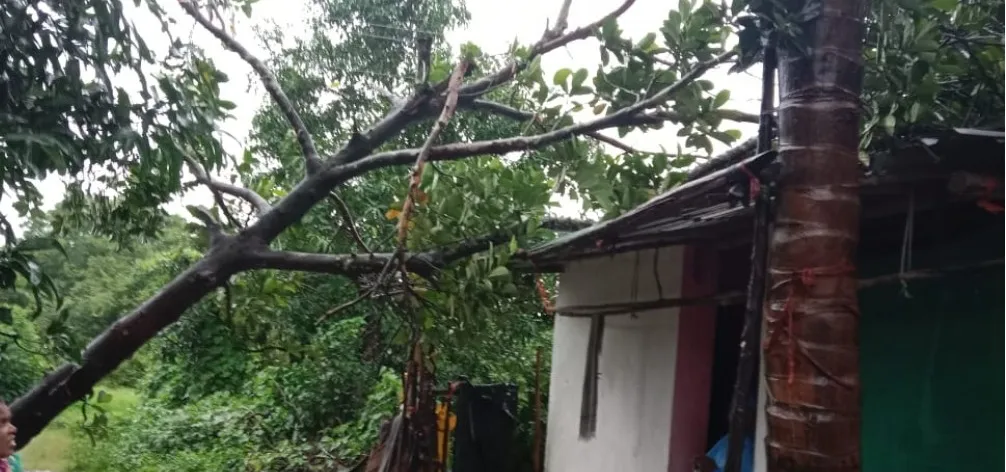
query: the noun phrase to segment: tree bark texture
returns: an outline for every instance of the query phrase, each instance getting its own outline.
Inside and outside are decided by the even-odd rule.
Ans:
[[[766,449],[769,471],[860,471],[860,402],[857,285],[854,264],[859,234],[858,153],[865,1],[861,0],[821,0],[819,14],[802,25],[804,36],[779,43],[780,104],[779,111],[779,155],[783,168],[776,219],[770,242],[769,293],[766,301],[764,355],[768,388]],[[807,47],[793,48],[794,41]]]

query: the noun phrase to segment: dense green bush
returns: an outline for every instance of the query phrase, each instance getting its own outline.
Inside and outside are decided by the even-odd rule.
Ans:
[[[12,328],[4,331],[12,334],[0,336],[0,399],[9,402],[20,395],[30,390],[50,365],[45,355],[35,354],[45,348],[40,344],[38,334],[34,324],[26,318],[22,310],[16,309],[11,312],[11,325],[3,328]]]

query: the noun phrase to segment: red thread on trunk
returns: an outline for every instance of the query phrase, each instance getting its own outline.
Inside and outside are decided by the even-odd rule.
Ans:
[[[742,165],[739,168],[748,176],[749,180],[749,197],[751,201],[755,200],[760,193],[761,187],[760,181],[755,174],[750,171],[746,166]]]
[[[845,263],[839,266],[829,267],[807,268],[782,272],[787,278],[777,283],[776,288],[788,284],[788,292],[784,308],[787,337],[788,342],[787,365],[788,370],[787,381],[788,385],[792,385],[795,379],[795,367],[797,348],[796,338],[795,307],[798,297],[798,290],[806,290],[815,284],[817,277],[826,276],[836,277],[854,272],[855,268],[851,264]],[[779,330],[777,325],[781,319],[774,322],[769,321],[769,325],[773,328],[770,336],[763,347],[768,348],[778,339]]]

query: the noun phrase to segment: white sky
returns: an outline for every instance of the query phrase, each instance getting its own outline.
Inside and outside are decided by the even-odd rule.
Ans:
[[[470,40],[488,53],[505,52],[515,37],[522,44],[529,45],[539,38],[549,19],[557,13],[561,0],[468,0],[467,5],[472,17],[468,27],[449,32],[446,39],[454,47]],[[241,140],[247,136],[254,113],[266,96],[257,81],[249,90],[250,67],[234,54],[224,49],[217,40],[199,27],[171,0],[163,0],[159,2],[177,21],[173,33],[185,37],[192,30],[195,39],[215,61],[217,67],[231,76],[231,81],[222,85],[222,97],[237,104],[233,119],[221,124],[220,129]],[[264,26],[271,22],[290,27],[289,32],[302,28],[306,2],[299,0],[261,0],[254,5],[251,19],[237,14],[235,37],[256,56],[265,59],[268,55],[253,33],[254,25]],[[716,83],[717,88],[729,88],[732,97],[725,107],[757,114],[760,97],[760,82],[757,72],[728,75],[724,67],[707,73],[706,77]],[[665,0],[638,0],[619,20],[619,25],[624,34],[636,39],[659,29],[672,3]],[[596,41],[589,39],[573,43],[564,49],[554,51],[542,58],[542,67],[548,79],[559,68],[585,68],[592,73],[600,60]],[[569,19],[571,29],[597,20],[618,6],[624,0],[574,0]],[[662,145],[672,151],[677,140],[676,127],[667,126],[662,130],[627,135],[622,141],[639,149],[656,150]],[[141,32],[151,32],[142,36],[154,52],[161,55],[167,48],[168,42],[160,27],[145,9],[136,13],[132,19]],[[184,206],[189,204],[212,205],[210,193],[201,187],[168,204],[168,212],[187,216]],[[38,185],[44,196],[44,209],[49,210],[62,199],[64,184],[56,177],[49,177]],[[22,223],[11,207],[11,198],[3,198],[0,209],[18,227]],[[724,122],[724,126],[740,129],[747,138],[757,131],[755,125]],[[567,215],[579,214],[579,203],[565,201],[558,212]],[[225,138],[225,146],[230,153],[240,154],[244,143]],[[726,146],[714,140],[715,153],[723,152]],[[585,119],[593,115],[587,110]]]

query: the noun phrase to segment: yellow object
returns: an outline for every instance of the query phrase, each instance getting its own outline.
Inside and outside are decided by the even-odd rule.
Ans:
[[[437,426],[438,431],[437,446],[437,455],[439,463],[443,463],[446,461],[444,444],[448,439],[450,433],[455,429],[457,421],[456,416],[452,413],[448,416],[448,409],[446,403],[439,403],[436,408]]]

